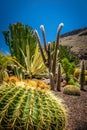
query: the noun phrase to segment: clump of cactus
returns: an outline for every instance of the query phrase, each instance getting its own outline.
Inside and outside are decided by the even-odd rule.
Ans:
[[[48,69],[49,71],[50,85],[52,90],[58,89],[57,88],[58,82],[57,81],[59,80],[56,80],[56,69],[57,57],[58,53],[59,45],[60,32],[62,28],[64,25],[62,22],[60,25],[59,23],[59,26],[57,30],[57,37],[55,42],[55,46],[53,52],[54,52],[52,56],[51,51],[51,46],[50,42],[47,46],[46,43],[46,39],[45,30],[43,25],[40,26],[42,32],[44,44],[44,49],[42,48],[40,38],[38,33],[36,29],[35,32],[34,30],[36,38],[38,43],[42,58],[44,63]],[[45,49],[45,54],[44,52]],[[55,86],[56,83],[56,88]]]
[[[9,27],[9,29],[4,31],[3,32],[3,36],[4,34],[5,41],[9,48],[11,55],[12,56],[16,57],[18,62],[25,67],[24,58],[22,54],[21,55],[20,47],[25,55],[26,55],[26,45],[28,44],[30,47],[30,51],[31,53],[30,58],[32,58],[32,56],[34,53],[36,45],[36,40],[34,35],[33,30],[30,26],[26,25],[21,24],[23,23],[18,22],[14,24],[10,24]]]
[[[45,89],[39,88],[31,87],[28,85],[22,86],[20,83],[20,86],[5,85],[1,85],[0,88],[0,130],[21,130],[63,130],[65,127],[66,116],[64,108],[62,104],[59,99],[54,96],[53,93],[48,90],[45,91]]]
[[[80,88],[76,86],[72,85],[66,85],[63,92],[65,94],[77,96],[80,96]]]

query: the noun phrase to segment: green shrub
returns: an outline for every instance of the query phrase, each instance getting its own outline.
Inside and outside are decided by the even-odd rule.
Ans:
[[[67,85],[64,89],[63,93],[65,94],[77,96],[80,96],[80,88],[76,87],[78,86],[71,85]]]
[[[7,85],[9,86],[3,85],[1,86],[0,87],[0,130],[14,130],[12,129],[17,130],[63,130],[65,127],[65,122],[66,116],[64,108],[62,105],[62,104],[59,99],[54,96],[52,92],[44,90],[33,88],[35,87],[23,86],[13,86]]]
[[[70,78],[68,82],[68,84],[72,85],[77,86],[79,87],[80,85],[77,81],[73,76],[70,76]]]
[[[64,72],[66,75],[67,81],[69,81],[71,76],[73,75],[74,71],[76,66],[74,62],[68,62],[70,61],[66,58],[65,57],[62,61],[62,66],[64,70]]]
[[[79,62],[79,57],[72,51],[71,50],[69,46],[64,46],[60,45],[59,48],[59,54],[58,55],[61,60],[65,58],[66,57],[69,61],[70,62],[74,62],[76,64],[80,63]]]

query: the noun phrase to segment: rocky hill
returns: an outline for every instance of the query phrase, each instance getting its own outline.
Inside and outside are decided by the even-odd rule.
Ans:
[[[77,54],[79,54],[77,55],[81,58],[79,59],[83,59],[87,60],[87,27],[85,28],[74,30],[70,32],[66,33],[62,35],[61,34],[60,40],[60,44],[64,45],[65,46],[70,46],[71,50]]]

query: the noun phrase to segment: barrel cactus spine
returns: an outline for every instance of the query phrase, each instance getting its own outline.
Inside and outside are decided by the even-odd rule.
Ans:
[[[65,127],[65,123],[66,117],[64,108],[60,102],[60,99],[56,98],[53,93],[48,90],[45,91],[45,89],[31,87],[26,85],[25,87],[20,86],[12,86],[8,85],[8,87],[4,86],[0,88],[0,124],[0,128],[1,130],[6,129],[12,130],[15,129],[20,130],[18,129],[31,130],[63,130]]]

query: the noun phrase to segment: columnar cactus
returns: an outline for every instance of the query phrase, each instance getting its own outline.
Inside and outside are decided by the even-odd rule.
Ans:
[[[81,68],[80,79],[80,89],[83,90],[84,90],[84,86],[85,78],[85,70],[84,59],[81,64]]]
[[[53,59],[52,59],[51,55],[50,44],[48,44],[48,48],[47,49],[46,41],[45,30],[43,25],[40,26],[40,27],[42,31],[43,38],[44,42],[44,49],[47,55],[47,57],[45,57],[41,44],[39,35],[36,29],[35,32],[34,30],[36,38],[39,46],[42,57],[44,63],[47,67],[49,69],[49,73],[50,81],[51,89],[54,90],[55,89],[54,85],[55,85],[56,69],[57,55],[58,50],[59,48],[59,44],[60,32],[64,24],[62,23],[60,24],[59,25],[57,32],[57,36],[55,44],[54,52]],[[57,82],[56,84],[58,84]]]
[[[58,66],[58,70],[57,81],[57,91],[61,91],[61,64],[59,62]]]
[[[27,43],[29,45],[31,50],[30,49],[31,53],[31,57],[33,53],[34,53],[36,45],[36,41],[35,37],[33,33],[33,29],[29,26],[25,25],[25,27],[22,23],[18,22],[14,24],[10,24],[9,26],[9,30],[5,31],[3,31],[3,33],[6,43],[9,47],[11,55],[16,57],[19,62],[20,63],[24,66],[25,65],[24,60],[24,58],[20,50],[21,48],[23,52],[26,56],[26,47]]]
[[[9,86],[3,85],[1,86],[0,87],[0,130],[63,130],[65,127],[65,121],[66,117],[64,109],[61,103],[60,104],[60,99],[56,98],[53,94],[53,93],[48,90],[27,86]]]

